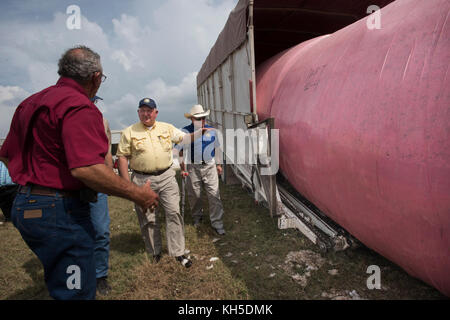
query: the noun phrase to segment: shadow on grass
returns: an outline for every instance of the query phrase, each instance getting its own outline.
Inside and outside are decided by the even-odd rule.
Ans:
[[[110,251],[117,251],[128,254],[136,254],[145,249],[144,241],[140,233],[130,232],[122,233],[114,235],[110,238]]]
[[[28,287],[15,292],[10,296],[7,297],[7,300],[47,300],[51,299],[44,281],[43,271],[42,273],[43,268],[41,263],[37,257],[33,257],[23,264],[23,267],[32,279],[33,283]]]

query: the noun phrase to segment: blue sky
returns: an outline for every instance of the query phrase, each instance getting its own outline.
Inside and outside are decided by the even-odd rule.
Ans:
[[[104,72],[108,77],[98,93],[104,100],[98,104],[113,129],[121,129],[138,121],[136,110],[139,99],[149,96],[157,101],[159,112],[158,120],[172,123],[179,128],[189,123],[182,116],[196,101],[196,75],[223,27],[229,14],[239,0],[133,0],[129,1],[109,0],[83,1],[49,0],[43,1],[29,0],[19,1],[1,0],[0,5],[0,109],[0,138],[6,137],[14,110],[21,101],[31,94],[54,84],[57,80],[57,62],[64,50],[79,44],[87,45],[101,55]],[[66,23],[69,16],[66,12],[69,5],[77,5],[81,11],[81,29],[68,30]]]

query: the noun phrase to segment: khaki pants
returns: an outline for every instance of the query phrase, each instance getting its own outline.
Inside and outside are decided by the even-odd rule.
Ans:
[[[170,169],[158,176],[144,175],[133,172],[131,178],[132,182],[138,185],[144,185],[149,179],[151,183],[151,188],[160,196],[159,205],[165,210],[166,222],[166,232],[167,244],[169,255],[174,257],[183,255],[185,250],[184,223],[183,219],[180,213],[180,209],[179,205],[180,199],[179,188],[175,176],[175,171]],[[160,225],[158,219],[158,208],[154,210],[149,209],[144,212],[141,207],[135,204],[135,208],[139,222],[146,249],[152,255],[157,255],[161,253],[162,245],[160,229]]]
[[[210,213],[210,218],[212,227],[221,229],[223,226],[222,216],[223,218],[223,206],[220,197],[218,176],[215,163],[209,164],[187,164],[187,171],[189,174],[187,177],[187,190],[189,203],[193,218],[200,218],[202,215],[201,190],[203,185],[204,185],[208,200]]]

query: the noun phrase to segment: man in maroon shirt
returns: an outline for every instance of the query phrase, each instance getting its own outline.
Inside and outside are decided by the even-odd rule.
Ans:
[[[102,115],[90,99],[94,97],[104,79],[99,55],[87,47],[79,46],[66,51],[60,59],[58,73],[61,77],[56,84],[29,97],[19,105],[13,117],[9,133],[0,151],[0,158],[8,167],[12,180],[21,186],[16,197],[12,211],[12,220],[27,244],[43,264],[46,283],[51,296],[56,299],[95,299],[96,283],[94,257],[94,231],[90,220],[89,201],[95,201],[95,191],[126,198],[146,208],[158,206],[158,197],[148,184],[140,187],[121,178],[105,165],[105,158],[108,148],[108,141],[103,127]]]

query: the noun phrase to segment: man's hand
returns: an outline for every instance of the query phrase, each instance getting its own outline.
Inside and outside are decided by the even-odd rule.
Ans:
[[[183,177],[187,177],[189,174],[187,171],[181,170],[181,175],[182,179]]]
[[[182,161],[180,161],[181,177],[183,178],[188,176],[190,174],[186,171],[186,167],[184,162]],[[180,158],[181,159],[183,155],[183,151],[182,150],[179,152]]]
[[[213,128],[209,128],[203,127],[202,130],[202,135],[203,135],[207,132],[212,130],[216,130]]]
[[[154,209],[158,204],[159,199],[156,193],[151,189],[149,180],[144,186],[138,186],[126,179],[120,177],[115,174],[112,169],[108,168],[105,164],[99,164],[85,167],[75,168],[71,170],[72,176],[84,183],[87,186],[96,191],[128,199],[136,203],[144,208],[150,208]]]
[[[217,171],[219,176],[222,174],[223,170],[222,166],[221,165],[217,165]]]
[[[144,211],[149,208],[149,209],[153,210],[158,206],[159,200],[159,196],[151,189],[150,185],[150,181],[147,181],[145,184],[140,187],[140,191],[141,191],[136,200],[136,203],[143,208]]]
[[[179,144],[181,145],[185,145],[193,143],[196,140],[200,138],[207,132],[212,130],[216,130],[213,128],[208,128],[202,127],[204,128],[200,128],[189,134],[185,134],[183,137],[183,138]]]

